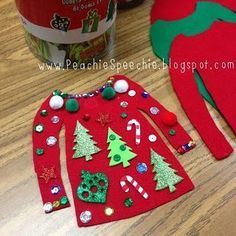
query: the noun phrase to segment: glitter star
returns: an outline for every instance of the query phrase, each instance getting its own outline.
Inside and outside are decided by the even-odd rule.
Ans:
[[[49,182],[50,180],[51,179],[55,179],[56,177],[54,167],[46,168],[48,167],[43,167],[43,169],[42,173],[39,178],[43,178],[47,184]]]
[[[101,113],[99,113],[99,117],[95,120],[100,123],[103,127],[112,122],[112,121],[109,114],[105,113],[107,114]]]

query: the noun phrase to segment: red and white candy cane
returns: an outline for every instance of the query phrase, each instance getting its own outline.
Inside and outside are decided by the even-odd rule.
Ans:
[[[137,182],[137,181],[134,180],[133,177],[132,177],[128,175],[124,176],[123,176],[120,181],[120,184],[124,192],[129,192],[129,188],[127,184],[127,181],[132,184],[137,191],[143,196],[143,198],[147,199],[148,198],[148,194],[147,193]]]
[[[127,125],[127,131],[131,131],[132,129],[132,125],[135,125],[135,130],[136,128],[135,132],[136,132],[135,138],[137,146],[139,143],[140,145],[141,139],[141,130],[140,123],[135,119],[133,119],[129,121]]]

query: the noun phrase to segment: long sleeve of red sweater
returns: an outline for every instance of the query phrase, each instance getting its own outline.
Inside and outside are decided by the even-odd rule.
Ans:
[[[65,192],[61,177],[59,141],[59,134],[61,127],[65,126],[65,141],[67,170],[72,192],[78,224],[80,226],[89,226],[131,217],[147,211],[171,201],[193,189],[193,184],[183,168],[161,138],[157,131],[149,122],[144,113],[156,124],[176,150],[182,154],[192,149],[195,145],[191,138],[179,123],[176,116],[167,110],[139,85],[122,75],[116,75],[100,88],[86,94],[66,94],[56,90],[42,105],[35,118],[33,126],[33,158],[43,202],[44,212],[49,213],[70,205]]]
[[[173,86],[187,115],[205,143],[216,159],[221,159],[225,158],[231,154],[233,150],[220,130],[218,129],[209,113],[205,104],[198,90],[192,70],[196,70],[200,75],[207,89],[223,116],[231,127],[234,132],[236,131],[236,112],[235,108],[236,94],[236,82],[235,78],[236,70],[236,50],[234,44],[236,37],[236,25],[230,23],[218,22],[213,25],[211,29],[199,35],[191,37],[186,37],[182,35],[176,38],[172,46],[171,53],[171,58],[170,73]],[[194,69],[192,66],[194,62]]]

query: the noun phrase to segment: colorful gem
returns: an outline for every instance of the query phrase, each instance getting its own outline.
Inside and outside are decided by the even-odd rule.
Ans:
[[[150,110],[151,114],[156,115],[161,111],[156,107],[151,107]]]
[[[92,160],[92,155],[97,153],[101,151],[101,149],[95,145],[98,144],[92,139],[93,137],[87,132],[89,132],[78,120],[76,126],[74,133],[75,138],[74,140],[75,146],[73,147],[74,153],[73,158],[80,158],[85,157],[85,160],[88,161]]]
[[[165,124],[167,126],[174,126],[177,122],[177,118],[175,114],[171,112],[165,112],[161,114],[161,119],[164,125]]]
[[[66,110],[71,113],[74,113],[78,111],[80,107],[80,106],[77,100],[72,98],[70,100],[69,98],[66,102]]]
[[[121,114],[121,118],[125,119],[125,117],[126,119],[128,115],[126,114],[128,113],[123,112]]]
[[[131,207],[133,204],[133,200],[130,198],[126,198],[124,202],[124,205],[127,207]]]
[[[149,97],[149,93],[145,91],[142,93],[142,97],[144,98],[148,98]]]
[[[136,168],[137,172],[142,174],[146,173],[148,169],[146,163],[138,163]]]
[[[109,100],[113,99],[116,95],[116,94],[115,90],[111,87],[107,87],[103,90],[102,94],[103,98],[107,100]]]
[[[53,116],[51,119],[51,121],[53,124],[57,124],[60,120],[61,119],[57,116]]]
[[[114,213],[114,209],[110,207],[106,207],[104,211],[105,215],[110,216],[112,216]]]
[[[36,150],[36,154],[39,156],[43,155],[44,153],[44,149],[40,148],[37,148]]]
[[[61,190],[60,186],[54,186],[51,188],[51,192],[53,195],[57,195]]]
[[[157,136],[153,134],[151,134],[151,136],[150,134],[148,138],[150,142],[156,142],[157,138]]]
[[[68,93],[61,92],[60,96],[63,98],[67,98],[69,96]]]
[[[106,202],[106,198],[108,186],[108,179],[106,175],[100,172],[93,174],[91,172],[82,170],[81,175],[81,177],[83,180],[80,184],[77,189],[77,195],[80,200],[87,202],[100,203],[104,203]]]
[[[64,101],[62,97],[58,95],[54,95],[56,96],[52,96],[49,102],[49,105],[51,109],[56,110],[57,110],[63,107],[64,103]]]
[[[53,204],[53,208],[56,208],[60,206],[60,202],[58,201],[54,201]]]
[[[174,129],[170,129],[169,131],[169,135],[174,136],[176,135],[176,131]]]
[[[88,121],[90,120],[90,115],[89,114],[85,114],[83,117],[83,120],[87,122]]]
[[[194,148],[196,145],[197,144],[193,141],[191,141],[183,145],[179,148],[178,148],[177,152],[178,150],[178,153],[183,154]]]
[[[53,208],[53,206],[51,202],[48,202],[44,204],[43,208],[45,212],[45,213],[49,213],[52,212]]]
[[[63,196],[60,200],[60,204],[62,205],[66,205],[69,201],[67,197],[65,196]]]
[[[44,126],[41,124],[37,124],[34,129],[36,131],[34,132],[41,133],[44,131]]]
[[[131,89],[128,93],[128,95],[132,97],[136,95],[136,91],[132,90]]]
[[[89,211],[85,211],[80,214],[80,218],[81,222],[85,224],[90,222],[92,218],[92,213]]]
[[[99,113],[99,117],[95,120],[103,126],[103,127],[112,122],[110,115],[111,114],[105,113],[107,114],[103,113]]]
[[[48,114],[47,109],[46,111],[45,109],[41,111],[40,114],[42,117],[46,117]]]
[[[62,90],[57,90],[59,89],[53,91],[53,93],[54,96],[60,96],[62,92],[60,91]]]
[[[120,104],[121,107],[123,108],[127,108],[128,106],[128,102],[124,101],[123,100]]]
[[[56,177],[54,167],[46,168],[48,167],[43,167],[43,169],[41,175],[38,177],[44,179],[47,184],[51,179],[55,179]]]
[[[114,86],[114,90],[118,93],[126,93],[128,91],[129,87],[128,82],[125,80],[119,80],[115,82]]]
[[[55,136],[51,136],[47,138],[46,142],[48,146],[54,146],[57,142],[57,138],[53,137]]]

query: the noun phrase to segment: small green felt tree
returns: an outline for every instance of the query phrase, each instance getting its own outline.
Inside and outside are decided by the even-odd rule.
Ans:
[[[183,180],[183,178],[177,175],[175,170],[171,168],[169,163],[165,162],[165,158],[160,155],[158,155],[155,151],[151,149],[151,164],[154,165],[153,172],[156,172],[156,174],[154,178],[155,181],[157,181],[156,190],[161,190],[168,187],[170,192],[174,192],[176,189],[175,185]]]
[[[97,144],[96,142],[92,140],[92,136],[88,134],[89,131],[83,126],[81,125],[79,121],[77,121],[76,127],[74,133],[75,137],[76,136],[74,141],[76,144],[73,148],[73,150],[75,150],[73,157],[74,158],[78,158],[85,157],[86,159],[86,161],[92,160],[92,156],[90,155],[95,154],[102,150],[95,145]]]
[[[113,18],[113,16],[115,12],[115,1],[114,0],[110,0],[107,13],[107,17],[106,21],[112,20]]]
[[[127,146],[125,142],[121,140],[121,137],[110,128],[108,130],[108,136],[107,141],[109,144],[108,150],[110,150],[109,156],[107,157],[111,158],[109,165],[110,166],[114,166],[122,163],[123,165],[123,167],[127,167],[130,165],[129,161],[137,156],[135,153],[133,153],[131,148]]]

